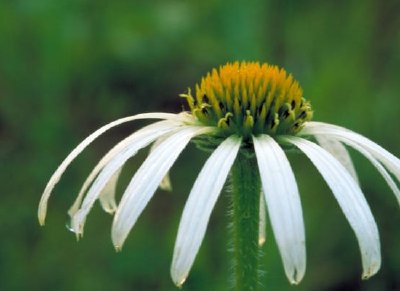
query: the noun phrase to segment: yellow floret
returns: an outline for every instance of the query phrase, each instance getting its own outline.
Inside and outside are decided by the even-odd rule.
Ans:
[[[192,96],[190,88],[187,94],[180,95],[186,98],[192,114],[201,122],[207,125],[213,125],[220,128],[222,132],[229,134],[235,133],[243,135],[266,133],[271,135],[280,134],[295,134],[300,130],[303,123],[311,119],[312,115],[311,105],[303,97],[303,92],[297,81],[283,69],[276,66],[265,64],[261,65],[257,62],[226,63],[218,69],[214,69],[201,79],[200,83],[195,86],[195,96]]]

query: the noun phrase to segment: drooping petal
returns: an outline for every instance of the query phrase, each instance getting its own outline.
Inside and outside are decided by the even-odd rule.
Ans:
[[[80,143],[64,160],[59,166],[50,179],[47,184],[40,200],[38,210],[38,217],[40,225],[44,225],[47,210],[47,206],[48,200],[54,187],[58,182],[66,169],[69,165],[86,147],[102,134],[113,127],[120,125],[120,124],[140,119],[180,119],[179,115],[175,114],[163,113],[144,113],[119,119],[112,122],[100,128],[91,134]]]
[[[123,168],[119,168],[121,169],[117,170],[107,183],[104,188],[100,193],[99,196],[99,200],[101,204],[103,209],[108,213],[112,214],[116,211],[117,205],[115,198],[116,188],[119,176]]]
[[[172,191],[172,186],[169,173],[168,171],[167,173],[163,179],[162,180],[159,186],[160,189],[166,191]],[[160,138],[154,142],[150,150],[150,152],[154,151],[154,149],[162,143],[167,137],[167,136]]]
[[[390,175],[378,160],[367,150],[358,144],[348,139],[344,139],[340,137],[336,138],[344,143],[358,151],[367,158],[383,177],[395,195],[399,204],[400,204],[400,191],[395,182]]]
[[[210,216],[239,150],[242,139],[236,136],[231,136],[219,145],[206,162],[195,182],[185,206],[180,223],[176,241],[171,269],[171,277],[177,286],[181,286],[186,279],[203,240],[209,220]]]
[[[124,151],[133,143],[137,143],[141,139],[145,139],[142,141],[147,141],[146,137],[150,134],[151,135],[156,134],[158,137],[158,133],[162,134],[166,134],[165,130],[169,131],[180,126],[181,123],[167,120],[154,123],[144,127],[130,135],[124,139],[114,146],[111,150],[107,152],[97,164],[91,172],[83,184],[77,197],[73,204],[70,208],[68,212],[69,216],[72,218],[79,209],[83,198],[89,187],[100,172],[104,167],[107,164],[119,153]],[[142,148],[149,144],[145,142]],[[114,179],[117,183],[118,175]],[[134,155],[135,153],[131,154]]]
[[[362,277],[365,279],[375,274],[379,269],[381,264],[380,245],[379,236],[377,226],[368,204],[361,190],[349,173],[345,169],[340,162],[335,159],[332,155],[318,145],[304,139],[296,137],[286,137],[281,139],[297,146],[312,162],[321,174],[331,189],[342,210],[355,233],[358,241],[361,253],[363,269],[363,273]]]
[[[259,217],[259,236],[258,243],[260,247],[263,246],[266,241],[266,204],[264,196],[264,194],[261,190],[260,196]]]
[[[351,158],[346,148],[341,142],[334,138],[330,138],[326,136],[322,135],[316,135],[315,137],[320,146],[326,150],[336,158],[348,171],[352,176],[357,183],[359,183],[358,177],[354,166]]]
[[[372,154],[378,160],[400,181],[400,160],[392,154],[377,144],[365,137],[359,134],[342,127],[335,125],[319,122],[307,122],[304,127],[299,134],[304,135],[327,135],[331,136],[340,137],[342,141],[349,140],[356,143]]]
[[[93,205],[108,182],[115,173],[124,165],[127,160],[136,154],[138,150],[142,149],[161,136],[179,129],[180,127],[175,124],[162,121],[148,126],[134,133],[134,137],[130,137],[131,141],[116,153],[112,153],[113,158],[101,171],[92,185],[83,201],[80,209],[73,215],[71,223],[72,228],[77,235],[82,235],[86,217]]]
[[[169,170],[179,155],[193,137],[210,132],[215,129],[206,127],[201,127],[187,126],[169,137],[151,153],[133,177],[126,190],[117,209],[114,219],[112,229],[112,240],[117,250],[121,248],[129,232],[156,190],[162,179]]]
[[[280,253],[284,264],[285,272],[289,280],[292,284],[296,284],[300,282],[304,275],[306,267],[305,235],[301,204],[297,186],[294,175],[284,152],[275,140],[269,136],[265,135],[261,135],[253,138],[254,145],[267,207],[271,223]]]

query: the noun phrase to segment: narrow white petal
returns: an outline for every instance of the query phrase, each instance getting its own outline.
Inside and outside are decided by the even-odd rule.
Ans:
[[[99,200],[101,204],[103,209],[108,213],[112,214],[116,211],[117,205],[115,198],[117,184],[119,176],[123,168],[119,168],[121,169],[117,170],[107,183],[104,188],[100,193],[99,196]]]
[[[258,242],[259,246],[263,246],[266,241],[266,204],[264,195],[263,191],[261,191],[260,196],[259,216],[259,237]]]
[[[365,149],[360,145],[350,140],[346,139],[342,139],[341,137],[336,137],[344,143],[358,151],[368,159],[379,172],[383,177],[395,195],[399,204],[400,204],[400,191],[395,182],[390,175],[382,165],[369,151]]]
[[[361,253],[363,269],[363,278],[367,278],[375,274],[379,269],[381,264],[380,245],[379,236],[377,226],[367,202],[360,188],[351,176],[345,169],[340,162],[325,150],[317,145],[304,139],[296,137],[287,137],[282,139],[297,146],[300,150],[306,154],[324,178],[331,189],[342,210],[355,233],[358,241]]]
[[[119,153],[123,151],[133,143],[135,143],[140,139],[144,138],[150,134],[151,135],[158,132],[159,130],[161,134],[165,128],[171,128],[179,126],[180,124],[173,121],[166,120],[164,121],[160,121],[150,125],[146,126],[130,135],[121,141],[116,145],[108,152],[102,158],[97,164],[91,172],[83,184],[77,197],[73,204],[70,208],[68,212],[69,216],[72,218],[79,209],[83,198],[89,187],[100,172],[104,167],[107,164]],[[143,147],[148,145],[146,143]],[[115,182],[118,180],[116,178]]]
[[[270,219],[277,243],[283,262],[286,274],[289,280],[293,284],[298,284],[302,279],[304,275],[306,267],[306,260],[305,237],[303,218],[301,204],[297,186],[294,175],[284,152],[275,140],[269,136],[265,135],[261,135],[253,138],[254,145],[264,193]]]
[[[167,173],[162,180],[159,186],[160,189],[166,191],[172,191],[172,186],[169,172],[167,172]],[[154,149],[160,145],[167,137],[168,136],[166,136],[156,140],[153,144],[150,150],[150,152],[154,151]]]
[[[171,269],[171,277],[177,286],[181,286],[186,279],[197,254],[205,234],[211,213],[217,200],[239,150],[242,139],[236,136],[231,136],[219,145],[206,162],[195,182],[185,206],[180,223],[176,241]]]
[[[101,171],[92,185],[83,201],[80,209],[73,215],[71,223],[72,228],[77,235],[82,235],[85,221],[87,215],[103,189],[114,174],[124,165],[127,160],[137,153],[138,150],[148,145],[156,139],[163,135],[178,129],[178,125],[162,121],[148,126],[134,133],[129,144],[127,144],[114,155],[113,152],[113,158]]]
[[[357,143],[370,153],[377,159],[400,181],[400,160],[392,154],[377,144],[365,137],[359,134],[342,127],[330,124],[319,122],[307,122],[304,127],[300,133],[302,135],[327,135],[331,136],[340,137],[344,141],[345,139]]]
[[[112,239],[114,244],[117,249],[121,248],[129,232],[135,223],[137,219],[155,192],[162,179],[169,170],[179,155],[193,137],[209,132],[214,129],[203,127],[199,127],[187,126],[169,137],[158,147],[151,153],[136,173],[129,184],[122,198],[115,215],[112,228]]]
[[[320,146],[326,150],[336,158],[348,171],[352,176],[357,183],[359,183],[358,177],[354,166],[351,158],[346,148],[341,142],[334,138],[332,138],[322,135],[316,135],[315,137]]]
[[[178,114],[160,113],[144,113],[119,119],[112,122],[100,128],[91,134],[78,145],[64,160],[59,166],[50,179],[47,184],[41,198],[38,209],[38,217],[40,225],[44,225],[47,209],[47,204],[53,188],[57,184],[65,170],[74,159],[91,143],[98,137],[105,132],[113,127],[120,125],[120,124],[140,119],[177,119],[181,118]]]

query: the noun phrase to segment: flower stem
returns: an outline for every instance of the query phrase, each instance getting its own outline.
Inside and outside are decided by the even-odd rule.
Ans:
[[[259,278],[259,248],[258,244],[259,226],[259,210],[260,188],[260,180],[256,160],[257,159],[248,157],[240,153],[237,158],[231,172],[232,188],[232,207],[231,211],[232,227],[232,242],[234,261],[234,284],[236,291],[249,291],[258,290]]]

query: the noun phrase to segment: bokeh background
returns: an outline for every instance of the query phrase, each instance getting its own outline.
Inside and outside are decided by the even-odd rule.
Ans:
[[[98,160],[111,146],[147,122],[136,122],[116,128],[98,140],[73,163],[57,186],[50,202],[46,226],[39,227],[36,216],[38,202],[48,178],[71,149],[96,128],[119,117],[150,111],[181,112],[182,101],[178,94],[184,92],[212,67],[234,60],[257,60],[283,66],[298,79],[315,110],[315,119],[342,125],[370,137],[400,157],[400,110],[400,2],[395,0],[306,1],[252,0],[154,1],[0,0],[0,172],[1,197],[0,208],[0,290],[177,290],[168,276],[173,246],[181,213],[192,184],[207,156],[192,145],[181,156],[172,171],[173,192],[158,191],[130,235],[121,253],[114,252],[110,237],[111,216],[104,213],[97,203],[88,219],[84,237],[77,243],[74,235],[66,229],[67,211],[86,176]],[[265,273],[261,280],[266,290],[400,290],[400,215],[399,206],[387,185],[371,165],[357,153],[352,152],[365,194],[380,228],[383,262],[381,271],[368,281],[360,281],[361,263],[356,239],[327,186],[308,160],[302,156],[289,156],[300,187],[306,228],[308,260],[306,277],[298,287],[290,286],[285,276],[270,226],[262,260]],[[230,279],[227,221],[227,195],[223,194],[218,202],[201,249],[184,290],[226,290]],[[125,167],[119,187],[120,194],[148,151],[143,151]]]

